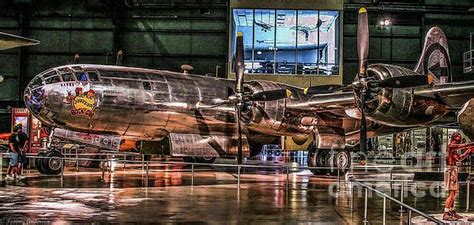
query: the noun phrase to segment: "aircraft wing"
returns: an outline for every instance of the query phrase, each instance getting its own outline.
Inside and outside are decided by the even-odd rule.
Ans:
[[[436,99],[444,103],[449,107],[453,109],[460,109],[466,102],[474,97],[474,81],[467,81],[465,82],[456,82],[441,84],[437,84],[430,88],[425,88],[427,87],[417,89],[413,92],[417,96],[431,97],[430,98]]]
[[[0,32],[0,50],[4,50],[23,46],[27,46],[36,45],[40,43],[38,40],[31,39],[11,34]]]
[[[346,109],[355,108],[356,106],[353,92],[336,92],[338,93],[322,94],[317,94],[312,96],[309,101],[294,103],[287,103],[287,108],[298,110],[309,110],[318,112],[319,111],[324,111],[338,109]]]

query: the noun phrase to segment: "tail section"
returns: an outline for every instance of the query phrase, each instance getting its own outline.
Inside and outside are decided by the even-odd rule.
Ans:
[[[448,43],[446,36],[442,30],[438,27],[432,27],[428,32],[425,38],[425,41],[422,53],[417,65],[413,71],[426,75],[432,75],[434,83],[444,83],[452,81],[451,68],[451,61],[449,55]]]

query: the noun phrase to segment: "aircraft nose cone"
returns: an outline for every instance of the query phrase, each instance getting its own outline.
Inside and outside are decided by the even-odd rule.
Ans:
[[[25,90],[24,93],[24,100],[25,104],[32,114],[38,115],[43,107],[44,103],[44,91],[41,78],[37,77],[35,77],[28,85]]]

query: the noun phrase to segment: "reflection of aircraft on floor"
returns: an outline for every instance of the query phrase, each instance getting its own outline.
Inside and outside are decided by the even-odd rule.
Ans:
[[[45,124],[59,128],[102,135],[117,135],[128,140],[155,141],[167,138],[172,156],[183,156],[190,160],[211,162],[214,158],[236,154],[240,164],[243,155],[249,155],[249,145],[258,142],[268,143],[280,136],[290,136],[300,140],[312,136],[314,141],[309,149],[308,166],[345,168],[350,167],[350,151],[357,151],[356,142],[362,152],[366,152],[367,137],[399,131],[409,128],[457,122],[468,137],[474,138],[473,120],[470,113],[474,106],[474,82],[452,83],[441,83],[439,77],[451,74],[434,74],[428,69],[437,64],[451,70],[446,37],[441,29],[433,28],[428,32],[424,49],[416,69],[412,70],[393,65],[377,64],[367,66],[368,44],[368,32],[367,12],[362,8],[359,12],[358,49],[360,62],[359,71],[353,84],[349,86],[332,85],[314,86],[305,90],[285,84],[268,81],[256,81],[244,82],[243,34],[237,35],[236,81],[165,71],[115,66],[78,64],[55,67],[36,76],[25,89],[25,102],[32,113]],[[312,169],[313,173],[320,174],[328,172],[324,170]]]

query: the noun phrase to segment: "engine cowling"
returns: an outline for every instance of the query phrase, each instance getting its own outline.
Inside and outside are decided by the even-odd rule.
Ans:
[[[269,134],[278,134],[282,125],[282,121],[285,115],[285,111],[286,99],[280,99],[280,100],[260,102],[261,101],[250,102],[244,105],[242,112],[242,117],[248,128],[259,132],[263,132]],[[264,91],[283,89],[280,85],[274,82],[268,81],[253,81],[248,83],[247,87],[249,92],[256,93]]]
[[[365,108],[368,118],[383,124],[400,127],[408,127],[422,125],[435,121],[445,115],[447,111],[445,105],[438,102],[434,99],[414,95],[412,88],[380,88],[375,85],[370,88],[368,95],[368,99],[366,102]],[[369,79],[382,80],[393,77],[402,76],[417,76],[418,74],[409,69],[394,65],[380,64],[374,64],[369,67],[367,71]],[[358,93],[355,97],[358,98]]]
[[[460,127],[464,134],[470,138],[468,139],[474,140],[474,99],[472,99],[465,103],[465,104],[462,108],[458,113],[458,115],[457,120]]]

